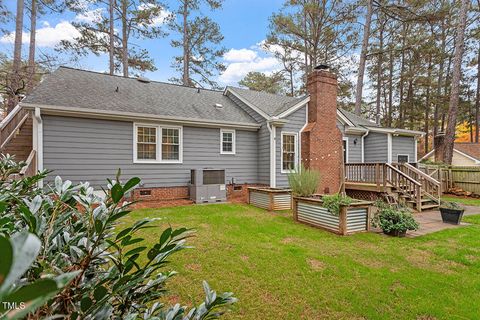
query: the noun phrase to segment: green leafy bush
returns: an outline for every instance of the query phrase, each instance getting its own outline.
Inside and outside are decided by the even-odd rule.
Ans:
[[[318,171],[305,168],[302,164],[300,167],[294,171],[293,171],[288,174],[288,178],[289,186],[292,191],[292,195],[304,197],[312,195],[316,193],[320,179],[320,175]]]
[[[332,195],[326,195],[322,196],[323,206],[329,210],[331,214],[337,216],[339,215],[341,206],[349,206],[353,201],[353,199],[347,196],[344,196],[340,194],[334,194]]]
[[[381,228],[385,233],[397,232],[401,233],[405,232],[409,230],[417,230],[419,226],[409,209],[405,207],[389,205],[381,201],[377,201],[376,206],[378,210],[374,217],[372,221],[372,226]]]
[[[1,157],[0,162],[0,225],[0,244],[2,253],[0,259],[0,295],[5,299],[12,299],[12,293],[28,289],[31,284],[37,286],[35,291],[43,293],[27,311],[30,318],[66,317],[70,319],[215,319],[221,316],[228,306],[236,302],[232,293],[217,294],[204,282],[205,300],[199,306],[189,309],[178,304],[168,307],[157,301],[167,294],[166,283],[176,272],[165,269],[172,255],[186,248],[186,240],[193,236],[193,231],[185,228],[159,230],[152,219],[142,219],[130,226],[120,229],[119,220],[129,214],[131,203],[125,201],[125,196],[139,184],[140,179],[132,178],[123,185],[120,181],[120,171],[114,181],[109,181],[103,197],[98,196],[87,182],[75,185],[56,176],[54,185],[41,189],[36,187],[36,182],[45,177],[46,171],[29,178],[11,179],[24,164],[14,164],[10,157]],[[138,236],[138,231],[148,228],[159,235],[155,244],[151,248],[144,245],[144,239]],[[10,276],[13,262],[25,255],[25,249],[32,259],[23,263],[24,270],[20,269],[15,276]],[[33,239],[28,243],[37,243],[32,250],[20,244],[22,237]],[[9,243],[18,248],[11,259],[3,253],[8,251]],[[11,310],[1,309],[0,317],[15,317]],[[23,295],[14,297],[28,301],[36,295]],[[6,284],[9,279],[15,280]]]
[[[441,201],[440,206],[442,208],[453,210],[464,210],[464,207],[458,203],[457,202],[447,201]]]

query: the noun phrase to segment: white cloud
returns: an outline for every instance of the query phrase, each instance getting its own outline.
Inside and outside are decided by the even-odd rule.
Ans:
[[[48,23],[43,23],[43,28],[37,29],[36,36],[36,42],[37,46],[42,47],[54,47],[62,40],[73,40],[74,38],[79,36],[79,32],[76,29],[71,23],[66,21],[59,22],[55,27],[51,27]],[[0,43],[4,43],[9,44],[14,42],[15,37],[14,32],[5,35],[0,38]],[[23,43],[28,43],[30,39],[30,34],[23,31],[22,40]]]
[[[257,52],[254,51],[249,49],[243,48],[241,49],[231,49],[227,52],[224,55],[224,60],[228,62],[246,62],[253,61],[258,56]]]
[[[162,8],[157,15],[153,17],[151,21],[147,25],[151,27],[156,27],[160,26],[165,23],[169,19],[172,14],[171,12],[163,8]],[[145,10],[151,8],[155,6],[155,4],[150,3],[144,4],[146,3],[143,3],[137,7],[140,10]]]
[[[77,15],[74,19],[80,22],[91,23],[101,22],[100,21],[102,20],[102,16],[104,9],[102,8],[96,8],[98,9],[89,10]]]
[[[262,47],[257,44],[249,48],[231,49],[227,52],[225,54],[223,58],[226,65],[226,69],[219,77],[220,82],[227,85],[236,85],[239,81],[245,77],[247,73],[252,71],[261,72],[268,74],[281,69],[281,63],[275,58],[271,52],[267,52]]]

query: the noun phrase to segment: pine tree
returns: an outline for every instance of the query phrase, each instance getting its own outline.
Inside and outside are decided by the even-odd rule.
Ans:
[[[169,80],[188,86],[202,86],[206,85],[215,88],[219,86],[214,79],[217,74],[225,70],[225,66],[220,62],[220,58],[224,56],[225,50],[221,45],[224,38],[221,32],[218,24],[208,17],[200,14],[201,5],[205,5],[209,10],[216,10],[221,8],[223,0],[178,0],[179,5],[175,13],[177,18],[170,21],[170,28],[180,37],[171,41],[171,46],[182,49],[182,54],[174,58],[172,66],[180,73],[180,77],[175,77]]]

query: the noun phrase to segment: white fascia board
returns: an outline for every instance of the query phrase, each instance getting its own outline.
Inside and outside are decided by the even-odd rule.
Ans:
[[[278,118],[282,118],[286,117],[296,111],[303,107],[306,107],[307,104],[310,100],[310,96],[307,97],[296,104],[288,109],[277,116]]]
[[[355,125],[340,111],[337,107],[337,119],[339,119],[342,123],[347,125],[351,127],[355,127]]]
[[[235,92],[228,87],[227,87],[224,94],[225,94],[229,93],[233,95],[249,107],[256,112],[266,119],[269,120],[272,118],[267,114],[251,103],[240,95]]]
[[[424,135],[425,135],[425,133],[420,131],[409,130],[403,129],[387,128],[379,127],[374,127],[366,126],[367,129],[372,132],[387,133],[389,133],[401,136],[407,136],[420,137]]]
[[[99,118],[117,120],[162,122],[188,126],[211,127],[217,127],[222,126],[255,131],[259,129],[261,125],[237,122],[220,121],[216,120],[194,119],[190,118],[174,117],[128,112],[116,111],[100,110],[85,108],[66,107],[62,106],[44,105],[31,104],[23,103],[22,106],[28,109],[40,108],[42,110],[42,114],[59,115],[89,117],[97,119]]]
[[[431,156],[432,156],[435,150],[436,149],[432,149],[432,150],[423,156],[419,161],[421,161],[425,159],[427,159]]]
[[[345,133],[348,134],[361,135],[369,131],[368,129],[361,127],[351,127],[349,126],[345,128]]]

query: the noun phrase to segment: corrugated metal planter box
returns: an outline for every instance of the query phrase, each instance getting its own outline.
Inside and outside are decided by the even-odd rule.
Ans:
[[[291,193],[290,189],[263,188],[250,187],[248,190],[248,203],[255,206],[272,211],[277,210],[291,210]]]
[[[370,229],[371,202],[357,200],[348,206],[342,206],[338,216],[332,215],[328,209],[324,207],[321,198],[315,198],[293,197],[293,214],[296,221],[309,225],[327,230],[337,234],[344,235],[369,231]]]

